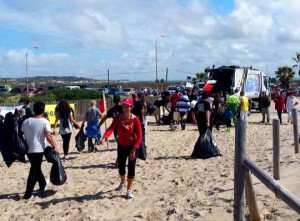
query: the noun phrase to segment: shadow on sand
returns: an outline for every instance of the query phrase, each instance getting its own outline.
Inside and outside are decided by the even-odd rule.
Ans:
[[[51,205],[54,205],[60,203],[71,201],[75,201],[81,203],[85,201],[100,200],[105,198],[109,199],[118,198],[125,198],[125,196],[123,195],[118,195],[104,196],[105,194],[110,193],[116,191],[114,190],[110,190],[105,192],[101,191],[95,194],[85,195],[81,196],[67,197],[59,199],[52,199],[52,200],[35,203],[35,205],[39,205],[42,209],[46,209],[47,208]]]

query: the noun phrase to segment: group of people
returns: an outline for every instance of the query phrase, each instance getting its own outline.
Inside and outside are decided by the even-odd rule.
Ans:
[[[185,130],[187,119],[191,122],[197,125],[200,135],[208,128],[211,130],[213,125],[215,125],[218,131],[221,124],[226,124],[229,131],[234,120],[239,116],[247,125],[248,119],[249,102],[244,91],[239,92],[238,90],[234,91],[226,98],[224,97],[222,92],[214,94],[214,98],[208,92],[202,92],[197,96],[193,90],[188,90],[181,93],[177,90],[172,95],[167,92],[162,92],[161,97],[153,103],[157,109],[154,114],[157,124],[161,124],[161,120],[160,113],[161,107],[169,113],[170,125],[172,130],[176,119],[174,113],[179,112],[179,121],[181,125],[181,129]]]
[[[60,101],[56,108],[56,118],[53,132],[49,122],[45,117],[45,104],[42,102],[35,102],[33,106],[33,112],[29,114],[31,109],[28,102],[24,105],[24,114],[28,112],[28,117],[22,124],[21,130],[24,134],[25,139],[28,145],[28,153],[27,155],[31,165],[28,177],[24,199],[28,199],[32,198],[35,185],[38,183],[41,191],[46,190],[48,185],[42,172],[41,167],[43,155],[46,145],[50,145],[55,152],[59,153],[59,149],[52,136],[54,134],[59,122],[59,132],[63,142],[62,146],[64,157],[61,159],[67,161],[68,157],[71,135],[74,129],[85,128],[85,132],[88,138],[88,152],[92,152],[97,149],[97,145],[103,145],[113,133],[117,142],[117,163],[120,179],[120,183],[116,189],[120,191],[126,188],[126,197],[130,198],[134,197],[132,189],[135,176],[136,159],[139,154],[139,149],[145,146],[146,129],[149,104],[143,95],[139,95],[134,93],[131,98],[126,98],[122,100],[119,95],[115,95],[113,99],[114,106],[109,109],[106,115],[103,115],[97,107],[96,101],[91,101],[91,106],[86,112],[85,116],[81,124],[76,121],[74,117],[74,112],[67,100]],[[238,89],[226,98],[220,93],[215,94],[213,98],[206,92],[202,92],[199,98],[190,90],[182,93],[177,92],[171,95],[167,92],[163,92],[161,98],[154,102],[155,109],[154,115],[158,124],[161,120],[160,115],[161,107],[171,115],[171,128],[175,123],[173,116],[174,112],[179,112],[179,119],[182,131],[186,128],[187,115],[190,115],[193,124],[197,124],[198,130],[201,136],[207,129],[212,130],[213,123],[218,130],[221,123],[225,123],[229,129],[233,121],[239,116],[247,125],[248,119],[249,102],[243,90],[239,93]],[[297,99],[291,91],[286,100],[278,91],[274,100],[280,123],[282,123],[282,112],[286,108],[288,115],[288,123],[291,122],[291,109],[298,104]],[[270,98],[264,90],[261,95],[260,103],[262,111],[262,123],[270,123],[270,115],[269,110],[270,102]],[[112,118],[112,122],[102,136],[100,127],[108,118]],[[127,186],[126,183],[126,163],[128,159],[127,170]]]
[[[55,152],[59,153],[59,148],[53,139],[52,135],[56,134],[56,130],[59,120],[59,130],[63,143],[63,149],[64,157],[61,159],[65,161],[69,160],[68,156],[71,136],[74,129],[85,128],[85,133],[88,138],[88,152],[94,151],[96,145],[103,145],[108,139],[113,132],[117,143],[117,164],[121,181],[117,189],[119,192],[125,188],[126,174],[126,163],[128,158],[127,188],[126,195],[127,198],[134,198],[132,190],[133,183],[135,176],[135,171],[136,159],[138,155],[140,146],[145,140],[145,119],[147,107],[145,99],[136,97],[136,93],[132,98],[125,98],[122,102],[119,95],[115,95],[113,100],[114,105],[107,113],[104,117],[96,105],[96,101],[91,101],[91,105],[86,112],[85,116],[80,125],[74,118],[74,112],[68,101],[64,100],[60,101],[55,110],[56,118],[53,131],[48,120],[44,117],[45,109],[45,104],[42,102],[35,102],[33,106],[33,115],[24,121],[21,128],[28,146],[28,151],[27,155],[31,165],[27,182],[26,190],[23,199],[32,199],[35,185],[38,183],[41,191],[46,191],[48,184],[41,169],[42,160],[44,151],[47,145],[52,147]],[[113,121],[102,136],[100,126],[109,118],[113,118]],[[46,138],[48,143],[44,142]]]
[[[298,101],[295,95],[297,93],[293,91],[289,91],[286,95],[287,96],[283,96],[283,94],[278,90],[275,95],[274,99],[275,105],[275,109],[277,112],[278,118],[281,125],[283,122],[282,117],[282,113],[286,111],[286,112],[288,116],[287,123],[292,123],[292,110],[297,104],[298,106]]]

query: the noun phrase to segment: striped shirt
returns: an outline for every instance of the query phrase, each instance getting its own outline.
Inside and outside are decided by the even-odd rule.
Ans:
[[[186,95],[181,96],[178,100],[177,99],[176,108],[177,108],[179,112],[184,112],[184,113],[188,112],[191,105],[189,99]]]

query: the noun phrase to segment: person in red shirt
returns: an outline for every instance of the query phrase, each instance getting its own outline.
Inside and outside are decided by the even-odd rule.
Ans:
[[[123,113],[118,117],[114,118],[112,123],[109,127],[105,132],[100,142],[102,144],[107,141],[109,137],[115,129],[117,129],[118,135],[117,145],[118,165],[119,173],[121,181],[116,190],[120,191],[125,187],[126,163],[128,157],[128,164],[127,187],[126,198],[133,198],[132,187],[135,176],[135,171],[136,159],[141,142],[142,138],[142,131],[141,124],[139,118],[131,113],[133,105],[133,100],[129,98],[125,98],[122,102]]]
[[[285,107],[285,97],[282,95],[281,95],[279,91],[278,91],[276,95],[276,98],[274,99],[275,105],[275,110],[277,110],[278,117],[280,122],[281,125],[282,123],[282,112],[284,111]]]
[[[175,93],[171,95],[170,100],[171,105],[171,109],[169,115],[171,118],[171,130],[173,130],[173,123],[174,125],[173,119],[173,115],[175,111],[178,99],[182,96],[178,89],[176,89]]]

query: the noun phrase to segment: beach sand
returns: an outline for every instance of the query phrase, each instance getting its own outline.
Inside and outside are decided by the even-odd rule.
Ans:
[[[72,136],[70,150],[70,161],[63,162],[68,178],[67,182],[61,186],[55,186],[51,184],[45,194],[35,196],[32,200],[28,201],[21,199],[24,193],[30,164],[15,163],[8,169],[1,159],[0,166],[1,175],[0,198],[0,220],[150,220],[205,220],[209,221],[218,220],[224,221],[233,219],[234,189],[234,157],[235,133],[233,128],[231,132],[227,132],[225,127],[221,127],[220,131],[213,129],[213,134],[219,146],[222,156],[204,160],[190,158],[195,143],[198,137],[197,126],[189,124],[183,132],[179,126],[175,131],[171,131],[168,125],[157,126],[153,117],[150,117],[146,135],[146,141],[148,156],[147,161],[137,160],[136,179],[133,187],[135,198],[127,200],[124,196],[125,192],[114,191],[119,183],[118,171],[114,164],[116,157],[116,143],[111,136],[108,149],[105,144],[98,153],[87,153],[87,147],[82,153],[78,153],[75,147],[75,140],[76,130]],[[261,113],[254,113],[249,116],[249,124],[247,129],[246,148],[247,155],[270,175],[273,175],[272,150],[272,125],[260,124],[261,118]],[[292,125],[287,123],[280,126],[281,162],[281,184],[298,198],[300,198],[300,154],[295,154]],[[300,215],[290,208],[256,178],[252,176],[258,204],[262,220],[299,220]],[[45,176],[49,179],[51,165],[44,160],[43,169]],[[56,134],[55,139],[62,149],[61,137]],[[277,117],[272,106],[272,119]],[[283,118],[285,123],[288,115],[284,114]],[[248,207],[245,207],[245,213],[249,214]]]

